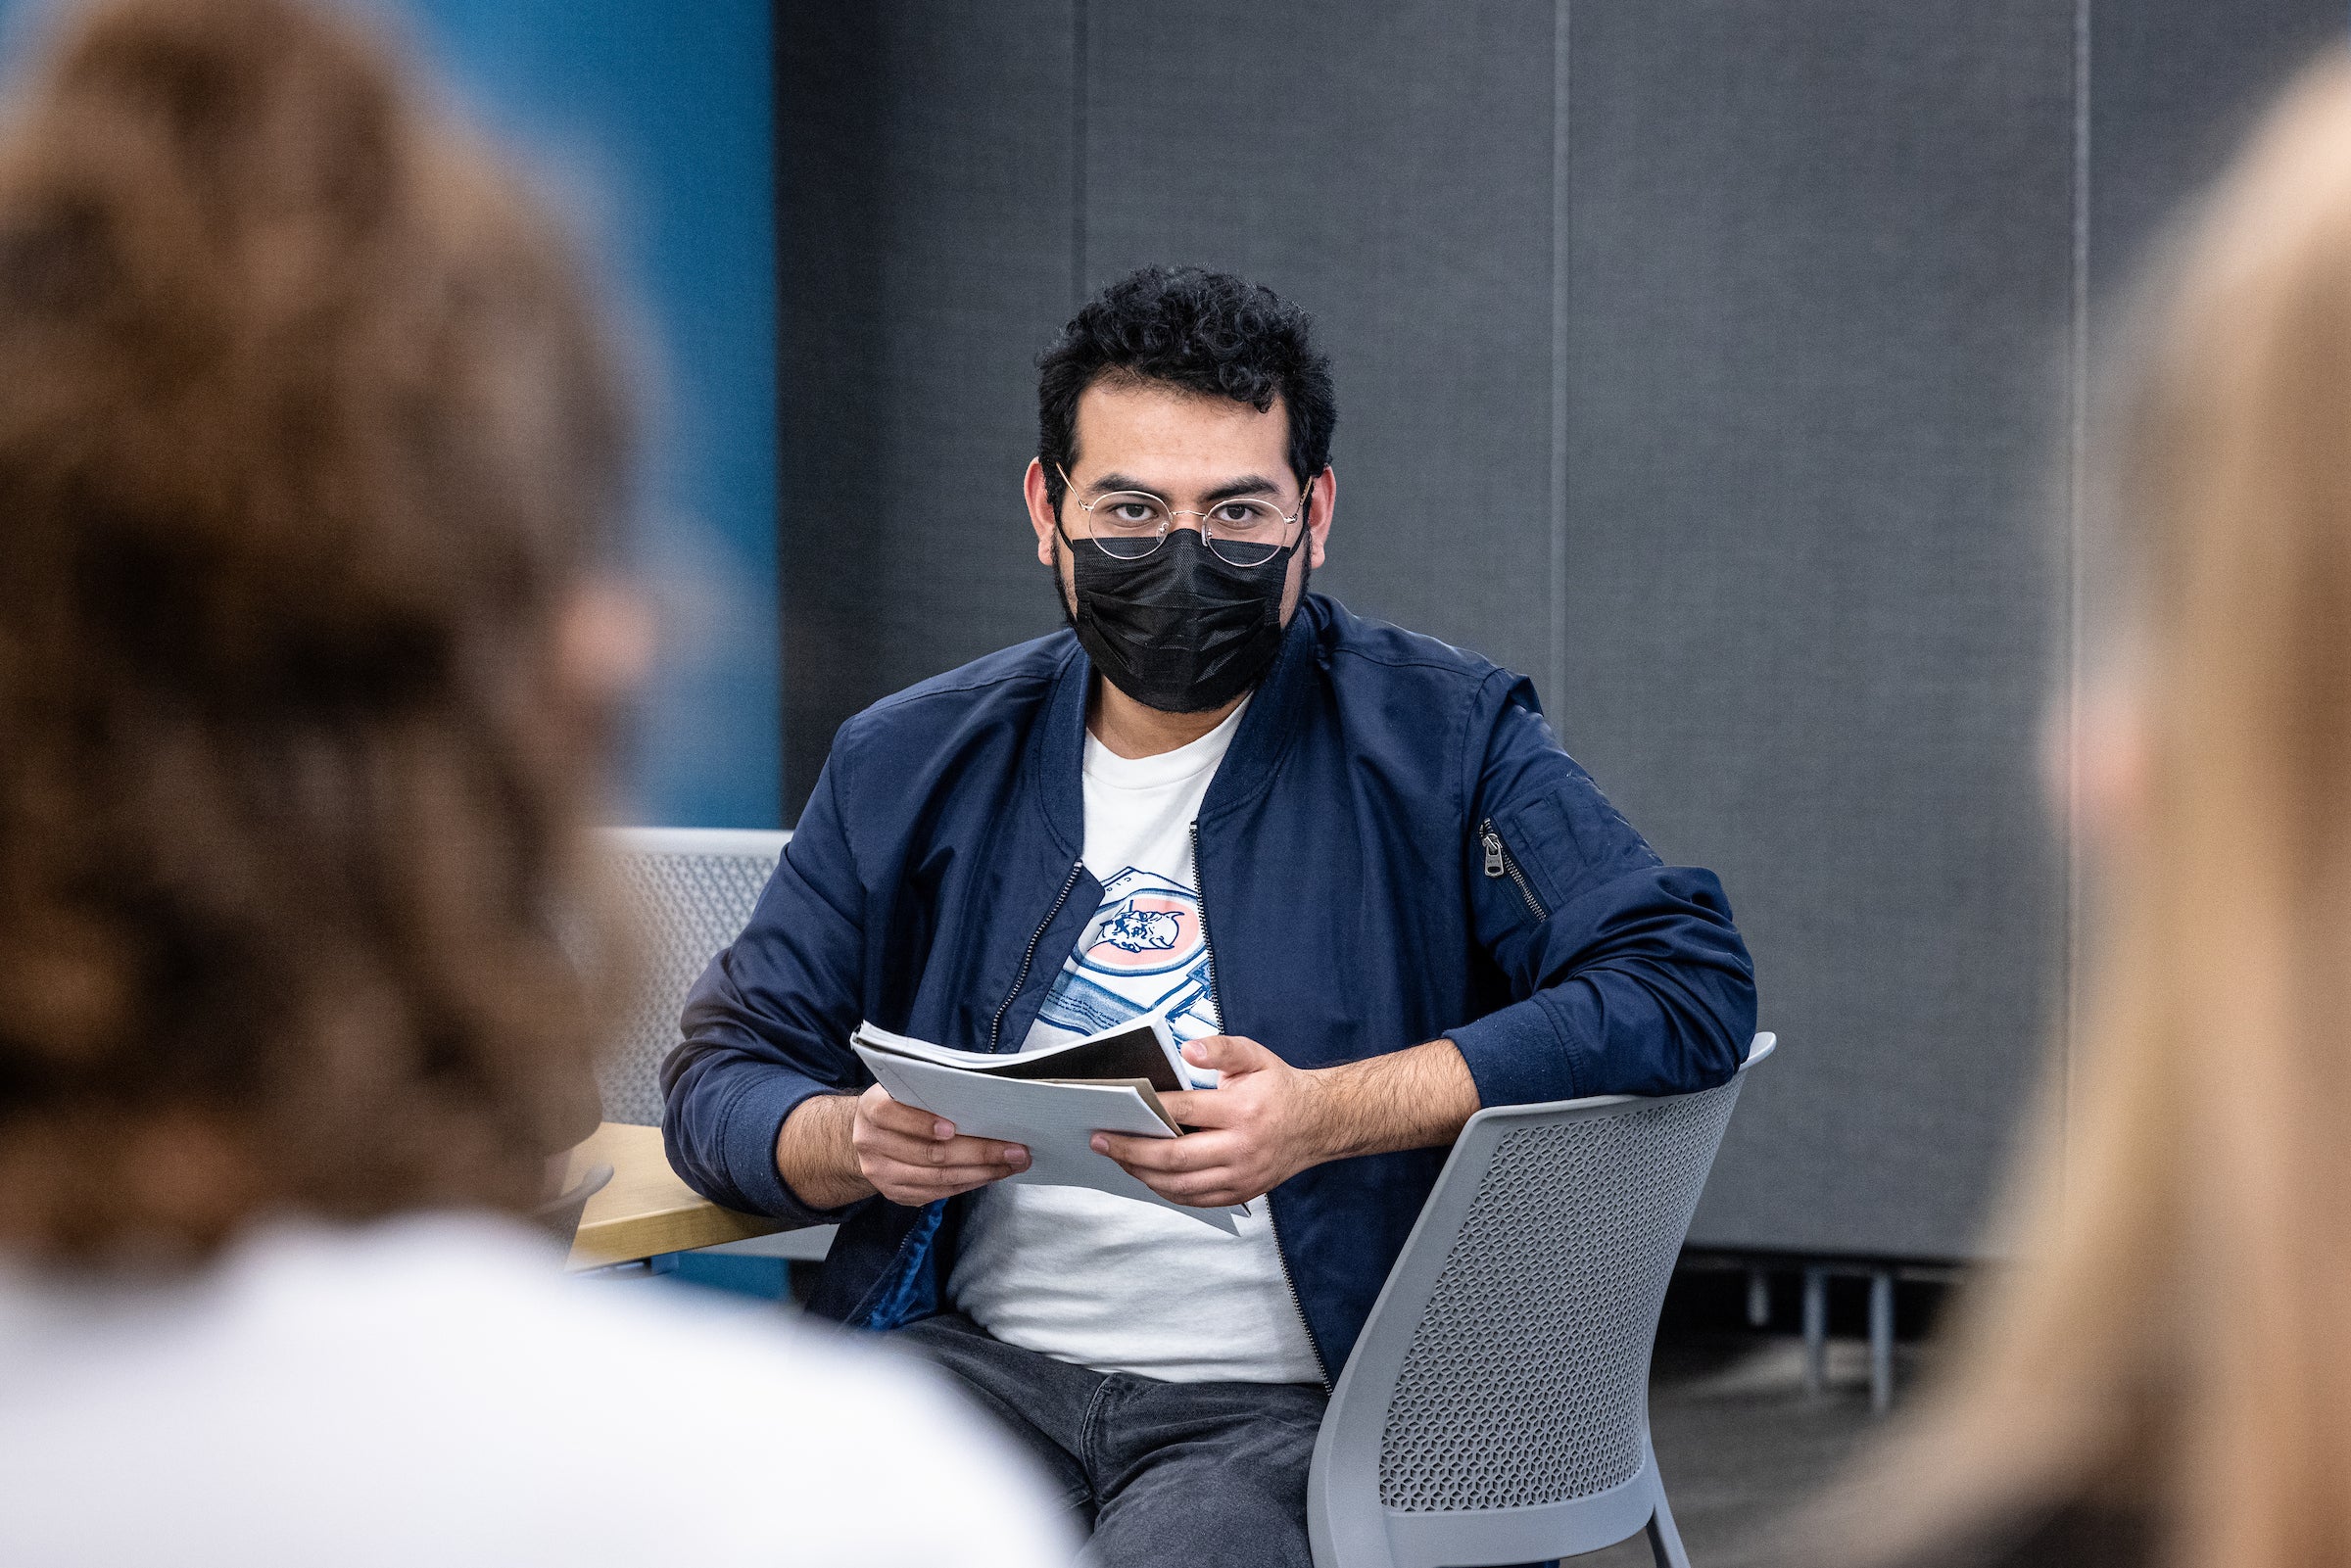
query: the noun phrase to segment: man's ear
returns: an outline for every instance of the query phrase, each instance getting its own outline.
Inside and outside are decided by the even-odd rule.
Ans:
[[[1040,563],[1050,567],[1056,564],[1055,548],[1057,533],[1055,513],[1048,498],[1045,473],[1039,459],[1032,457],[1024,475],[1023,486],[1026,504],[1037,542],[1037,557]]]
[[[1326,556],[1326,541],[1335,511],[1335,474],[1327,464],[1314,482],[1308,517],[1308,532],[1310,541],[1309,565],[1318,570],[1323,566]]]

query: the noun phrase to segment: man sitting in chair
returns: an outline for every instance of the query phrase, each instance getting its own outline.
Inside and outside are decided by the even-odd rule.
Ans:
[[[1149,268],[1115,283],[1083,308],[1041,360],[1039,451],[1024,477],[1038,560],[1052,571],[1069,628],[915,686],[846,722],[750,926],[697,983],[664,1077],[670,1159],[696,1189],[732,1208],[842,1226],[810,1305],[816,1313],[903,1337],[958,1375],[1033,1448],[1089,1528],[1104,1565],[1308,1564],[1304,1489],[1320,1410],[1459,1129],[1479,1107],[1708,1087],[1734,1072],[1755,1019],[1751,965],[1713,874],[1664,865],[1554,739],[1527,680],[1433,639],[1360,618],[1308,587],[1335,517],[1332,377],[1299,309],[1226,274]],[[969,1135],[875,1087],[846,1042],[859,1021],[969,1051],[1012,1051],[1070,1039],[1158,1012],[1219,1087],[1166,1096],[1182,1137],[1096,1136],[1095,1147],[1177,1205],[1250,1207],[1235,1236],[1147,1204],[1082,1189],[1006,1183],[1028,1151]]]

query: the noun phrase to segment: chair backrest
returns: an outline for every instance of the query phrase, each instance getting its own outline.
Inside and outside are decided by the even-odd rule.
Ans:
[[[1644,1528],[1655,1475],[1649,1451],[1647,1383],[1655,1328],[1671,1272],[1747,1070],[1772,1051],[1775,1037],[1758,1034],[1738,1075],[1716,1088],[1666,1098],[1612,1096],[1481,1111],[1466,1123],[1371,1312],[1328,1405],[1310,1479],[1310,1518],[1319,1565],[1524,1561],[1601,1548]]]
[[[622,1029],[599,1073],[604,1120],[645,1125],[659,1124],[662,1109],[657,1069],[680,1039],[679,1021],[685,998],[712,957],[733,941],[744,927],[791,835],[786,832],[631,828],[607,830],[599,836],[616,860],[620,894],[642,939],[646,970]]]

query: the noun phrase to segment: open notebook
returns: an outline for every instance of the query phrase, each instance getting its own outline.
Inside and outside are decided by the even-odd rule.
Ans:
[[[1153,1204],[1233,1233],[1233,1215],[1246,1210],[1198,1209],[1172,1203],[1090,1147],[1090,1135],[1098,1130],[1149,1137],[1175,1137],[1180,1130],[1158,1097],[1161,1091],[1213,1086],[1214,1075],[1183,1063],[1163,1018],[1149,1017],[1064,1045],[1009,1056],[952,1050],[861,1023],[850,1042],[871,1072],[894,1098],[952,1121],[960,1133],[1020,1143],[1031,1152],[1031,1167],[1006,1179],[1032,1184],[1078,1186]]]

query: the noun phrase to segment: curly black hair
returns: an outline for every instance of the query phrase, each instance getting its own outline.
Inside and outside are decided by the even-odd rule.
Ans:
[[[1311,316],[1266,288],[1229,274],[1194,267],[1149,266],[1112,282],[1085,305],[1039,358],[1039,451],[1050,500],[1058,508],[1064,489],[1060,470],[1075,463],[1075,419],[1080,397],[1106,372],[1119,372],[1270,409],[1277,397],[1287,413],[1289,459],[1302,487],[1327,466],[1337,411],[1328,358],[1313,344]]]

